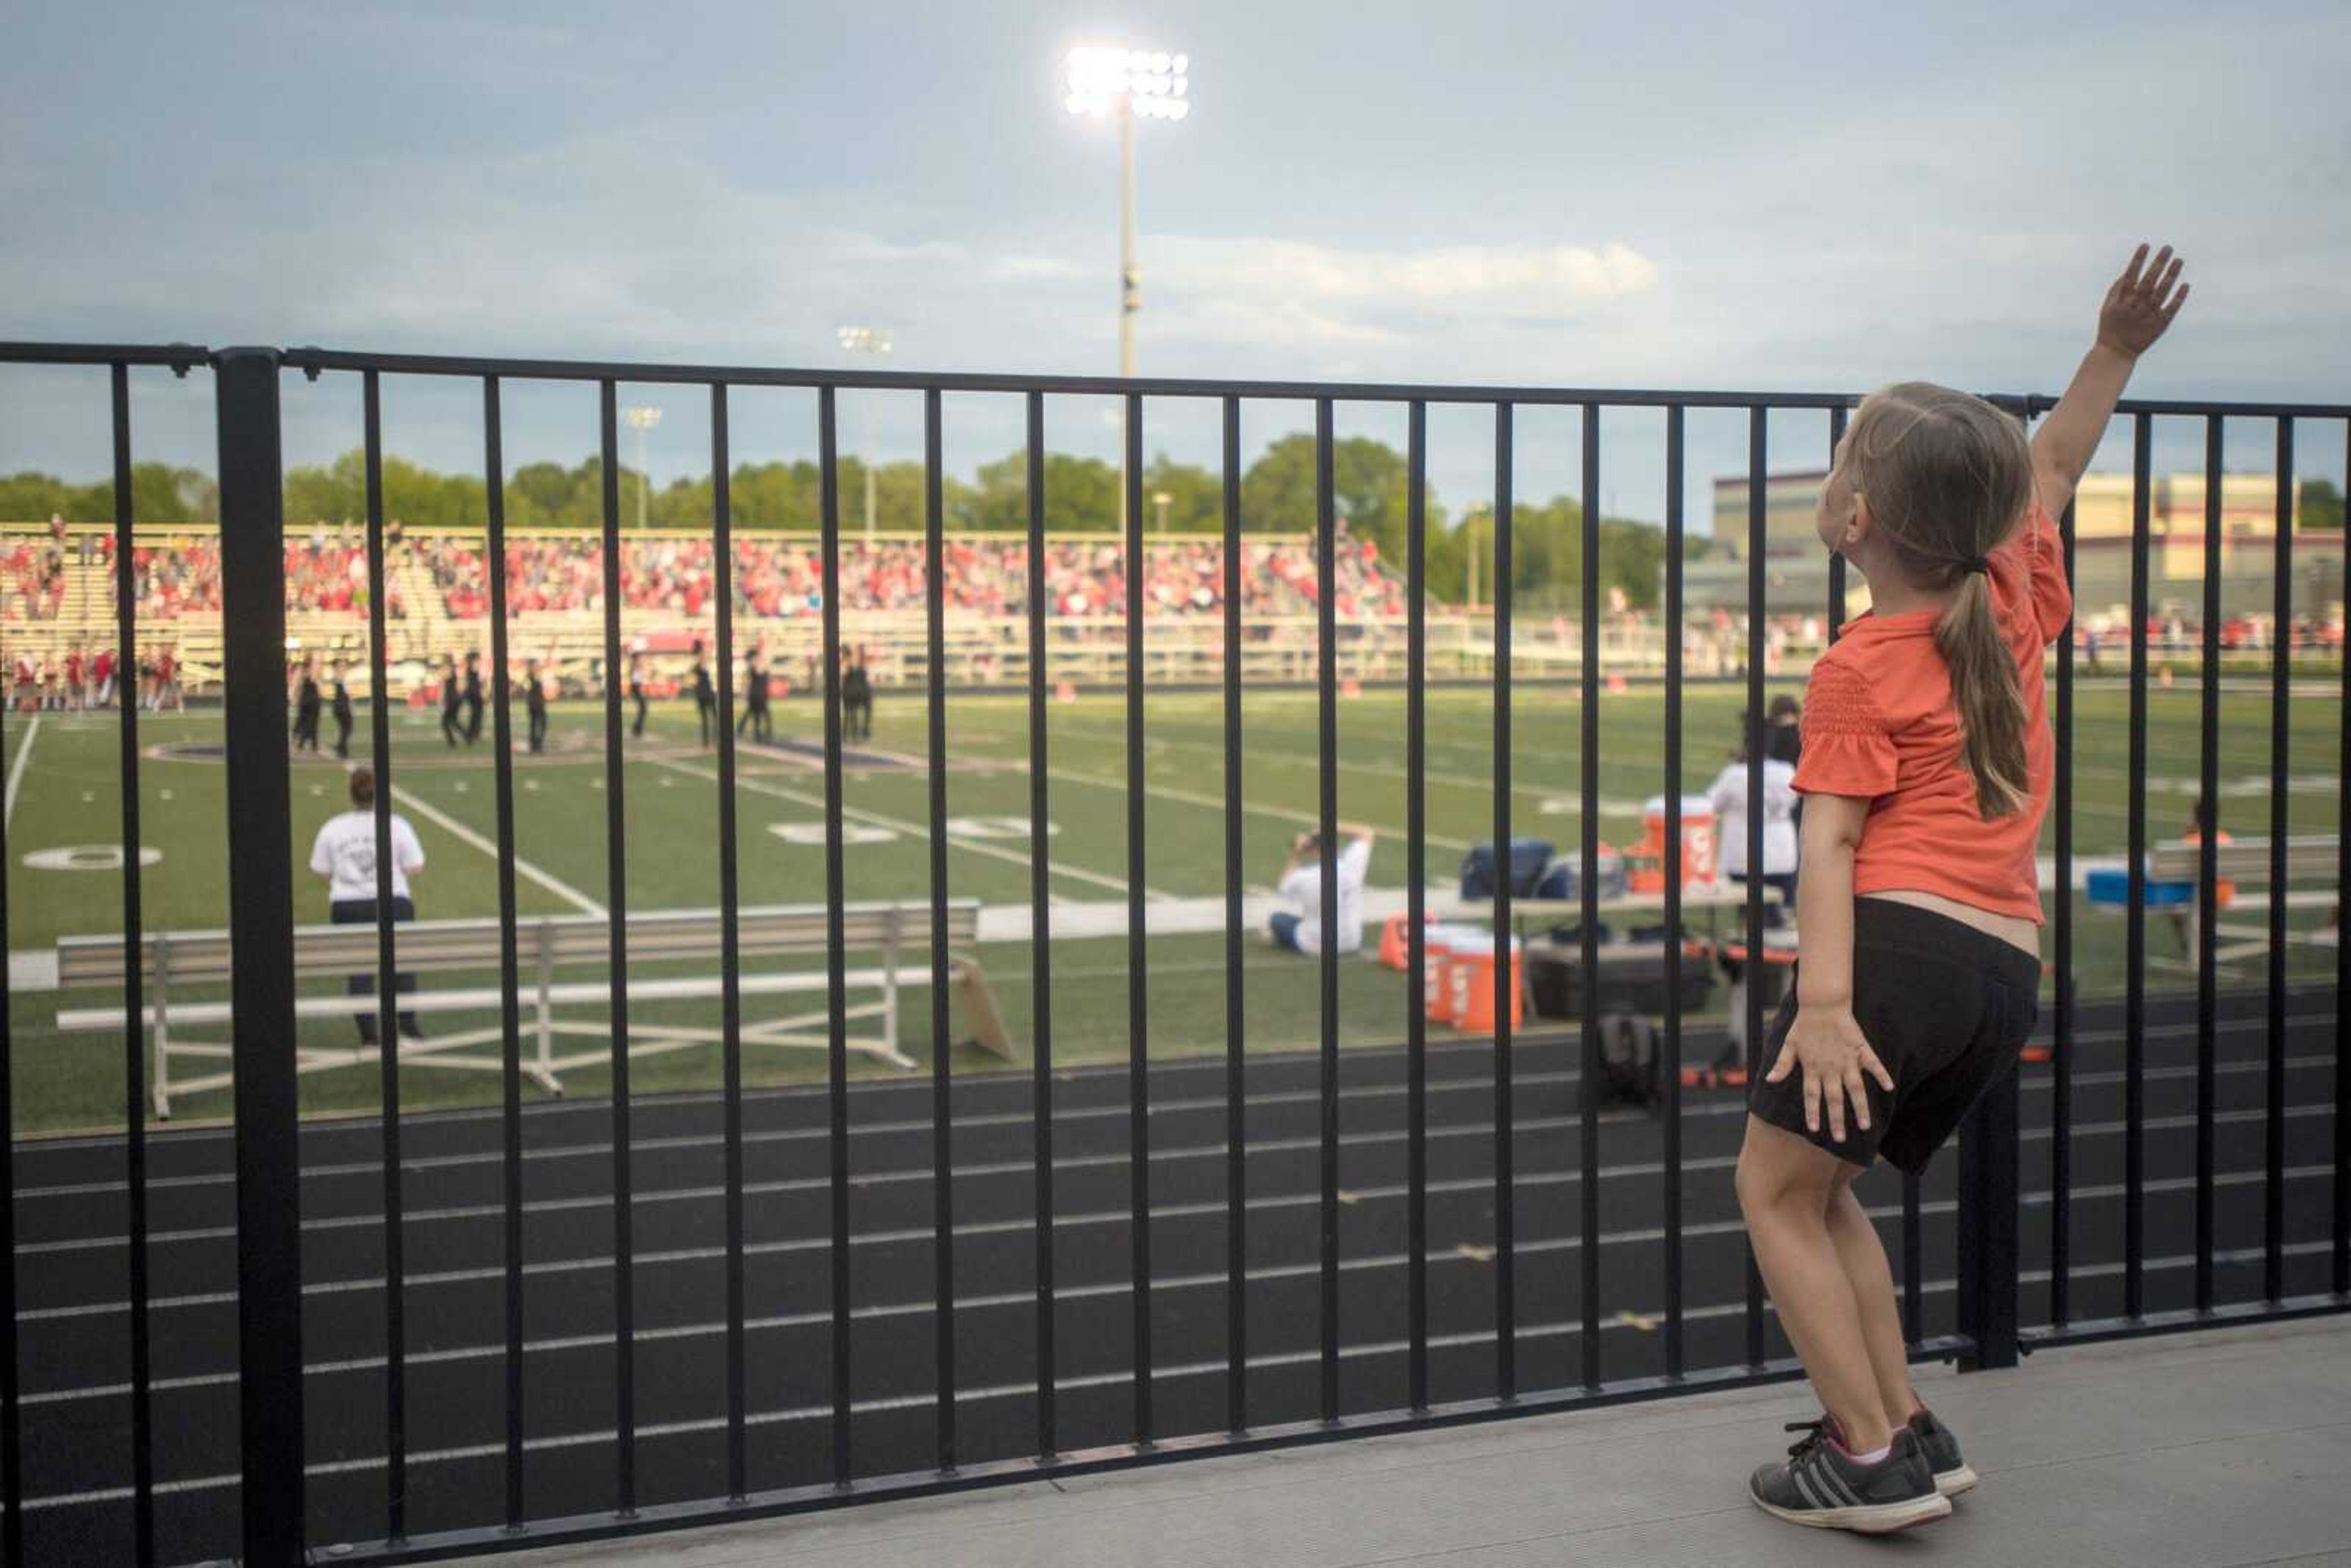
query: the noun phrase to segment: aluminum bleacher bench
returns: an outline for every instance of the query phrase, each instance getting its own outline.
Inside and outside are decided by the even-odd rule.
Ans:
[[[2325,887],[2282,893],[2286,908],[2339,904],[2340,839],[2336,834],[2292,835],[2285,841],[2286,882],[2321,882]],[[2265,886],[2271,882],[2271,839],[2259,837],[2231,840],[2214,846],[2216,883]],[[2148,853],[2148,883],[2197,885],[2200,877],[2201,845],[2187,840],[2157,844]],[[2266,951],[2269,942],[2268,926],[2215,920],[2215,935],[2227,940],[2215,947],[2214,960],[2224,963]],[[2332,925],[2318,930],[2288,930],[2288,941],[2326,946],[2339,940],[2339,931]],[[2183,920],[2182,940],[2189,940]]]
[[[526,1041],[520,1071],[549,1093],[561,1094],[563,1071],[610,1062],[610,988],[605,977],[559,979],[561,971],[609,966],[609,925],[602,916],[569,915],[517,922],[517,998]],[[225,931],[150,933],[141,940],[146,1028],[152,1034],[151,1093],[157,1117],[168,1119],[172,1097],[225,1087],[233,1079],[225,1069],[173,1079],[172,1058],[229,1059],[228,1043],[189,1038],[186,1028],[229,1023],[230,1001],[187,998],[188,988],[224,988],[230,978],[230,939]],[[626,925],[631,1058],[719,1042],[719,1028],[634,1017],[641,1003],[719,998],[720,914],[711,910],[631,915]],[[844,954],[877,954],[880,961],[846,967],[845,989],[878,995],[845,1006],[847,1023],[872,1020],[867,1032],[850,1032],[846,1048],[906,1070],[917,1065],[896,1048],[900,989],[930,983],[930,905],[914,903],[849,904],[842,915]],[[420,988],[398,997],[399,1010],[421,1015],[499,1011],[499,925],[492,919],[403,922],[394,926],[396,970],[420,977]],[[739,993],[745,998],[827,991],[823,967],[752,969],[754,959],[821,958],[827,951],[827,913],[821,904],[745,908],[738,913]],[[371,989],[363,997],[313,990],[296,998],[297,1019],[352,1019],[376,1011],[377,929],[369,924],[298,926],[293,936],[296,982],[367,975]],[[402,1063],[502,1073],[501,1024],[402,1041]],[[57,951],[59,988],[120,988],[124,974],[125,943],[120,936],[61,938]],[[976,960],[951,955],[947,972],[964,1014],[964,1037],[1008,1058],[1011,1050]],[[744,1045],[827,1050],[828,1009],[817,1008],[741,1022]],[[356,1041],[334,1047],[292,1041],[298,1073],[376,1062],[378,1049]],[[120,1004],[59,1010],[57,1026],[63,1031],[121,1030],[127,1020]],[[950,955],[976,941],[980,908],[975,900],[950,900],[945,908]],[[486,975],[489,983],[434,988],[424,976]],[[597,1039],[599,1046],[558,1054],[557,1035]],[[648,966],[708,965],[707,971],[647,972]]]

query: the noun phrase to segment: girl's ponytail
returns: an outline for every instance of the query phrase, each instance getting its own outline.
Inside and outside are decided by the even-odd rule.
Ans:
[[[1980,814],[1989,819],[2014,814],[2031,800],[2024,734],[2026,713],[2013,658],[2000,632],[1991,601],[1988,556],[2008,538],[2032,501],[2031,449],[2019,422],[1979,399],[1931,383],[1911,382],[1886,387],[1864,401],[1849,432],[1857,489],[1868,497],[1875,517],[1906,573],[1915,583],[1952,586],[1955,594],[1935,627],[1935,641],[1949,667],[1955,707]]]
[[[1992,608],[1987,574],[1967,570],[1956,595],[1937,623],[1934,640],[1947,663],[1968,766],[1975,779],[1979,812],[1989,821],[2022,810],[2030,798],[2023,730],[2025,709],[2012,656],[2000,633]]]

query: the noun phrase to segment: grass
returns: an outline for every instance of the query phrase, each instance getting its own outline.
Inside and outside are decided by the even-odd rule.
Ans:
[[[8,823],[8,942],[14,955],[47,949],[62,936],[120,930],[120,873],[33,868],[27,853],[120,842],[119,737],[114,716],[51,716],[41,721]],[[229,919],[218,714],[141,717],[141,836],[162,856],[141,873],[148,929],[221,928]],[[718,885],[715,759],[700,749],[689,705],[661,706],[623,768],[626,898],[631,910],[715,906]],[[950,893],[991,905],[1025,906],[1029,896],[1026,699],[973,693],[949,699]],[[517,888],[522,915],[566,914],[609,901],[601,709],[586,704],[558,708],[550,756],[517,758],[517,855],[540,874]],[[1144,887],[1155,899],[1223,895],[1223,718],[1217,695],[1170,691],[1146,699]],[[431,713],[394,715],[392,778],[428,856],[416,897],[426,918],[496,915],[495,806],[490,744],[450,752]],[[1088,695],[1049,711],[1052,891],[1060,904],[1123,904],[1127,893],[1124,715],[1117,696]],[[922,900],[929,894],[923,712],[918,700],[884,695],[872,744],[912,765],[852,770],[846,779],[848,897]],[[120,1036],[58,1031],[57,1006],[103,1006],[107,993],[16,992],[9,1015],[19,1132],[120,1125],[125,1098]],[[737,786],[741,896],[746,904],[820,903],[824,885],[821,772],[747,747]],[[1243,736],[1244,862],[1253,887],[1276,880],[1290,837],[1317,811],[1316,707],[1309,691],[1251,695]],[[1450,880],[1464,847],[1492,836],[1492,705],[1483,690],[1438,689],[1427,698],[1428,862],[1434,881]],[[1380,829],[1373,885],[1403,883],[1405,810],[1403,695],[1378,690],[1339,705],[1339,814]],[[1571,846],[1578,841],[1579,702],[1572,687],[1520,686],[1512,712],[1513,830]],[[1149,946],[1149,1051],[1154,1057],[1225,1050],[1223,936],[1216,932],[1155,935]],[[1129,1051],[1125,943],[1118,936],[1056,940],[1052,1004],[1056,1062],[1124,1060]],[[2074,740],[2075,854],[2119,854],[2126,829],[2127,695],[2119,683],[2083,683]],[[1664,711],[1655,686],[1603,699],[1599,768],[1603,839],[1622,845],[1638,837],[1640,804],[1662,787]],[[2220,707],[2221,822],[2240,837],[2268,831],[2270,716],[2266,681],[2231,680]],[[2299,691],[2290,704],[2290,822],[2296,832],[2331,831],[2336,822],[2340,706],[2332,684]],[[2198,693],[2187,683],[2148,693],[2149,837],[2172,837],[2187,821],[2198,767]],[[1320,1039],[1317,990],[1303,962],[1252,943],[1243,984],[1251,1048],[1294,1049]],[[1388,1042],[1401,1037],[1408,1000],[1403,977],[1360,961],[1342,965],[1342,1043]],[[303,758],[292,769],[298,918],[324,920],[324,890],[302,868],[318,825],[344,801],[335,765]],[[1702,790],[1721,763],[1744,695],[1737,687],[1692,685],[1684,697],[1685,788]],[[2085,994],[2120,989],[2124,922],[2077,901],[2076,969]],[[1035,1010],[1027,945],[989,942],[978,951],[1015,1040],[1026,1045]],[[402,1104],[420,1108],[495,1099],[495,1077],[409,1069],[402,1073]],[[304,1108],[322,1113],[375,1109],[378,1080],[372,1066],[305,1077]],[[642,1092],[715,1084],[716,1046],[644,1059],[632,1071]],[[821,1075],[820,1052],[749,1050],[746,1074],[758,1083]],[[2149,921],[2150,985],[2190,985],[2167,923]],[[797,696],[778,707],[778,736],[813,745],[821,736],[818,709]],[[917,1059],[929,1051],[927,992],[904,1000],[901,1044]],[[712,1024],[716,1005],[679,1001],[634,1009],[639,1020]],[[225,1091],[175,1103],[175,1120],[225,1116]],[[304,1023],[305,1044],[347,1044],[349,1024],[327,1018]],[[2331,972],[2332,953],[2292,950],[2294,974]],[[2224,973],[2224,984],[2260,986],[2265,964],[2258,956]],[[566,1077],[573,1095],[603,1092],[604,1072],[593,1068]],[[12,774],[29,726],[10,715],[5,742]],[[957,1071],[999,1067],[976,1052]],[[435,1029],[476,1022],[438,1014]]]

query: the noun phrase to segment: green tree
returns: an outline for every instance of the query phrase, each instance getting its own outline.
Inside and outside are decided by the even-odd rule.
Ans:
[[[1353,534],[1376,543],[1383,561],[1400,570],[1405,557],[1409,490],[1406,458],[1384,444],[1364,436],[1334,441],[1332,451],[1333,505],[1338,515],[1347,518]],[[1243,519],[1251,529],[1311,533],[1316,524],[1315,440],[1301,433],[1276,442],[1249,467],[1242,483]],[[1444,520],[1432,489],[1425,497],[1432,543]]]
[[[1117,522],[1119,475],[1113,466],[1098,459],[1050,453],[1044,455],[1044,521],[1049,531],[1114,531]],[[979,528],[1019,532],[1027,528],[1026,454],[1018,452],[979,468],[971,510]]]
[[[2345,497],[2329,479],[2307,478],[2299,486],[2297,527],[2304,530],[2341,532],[2345,526]]]

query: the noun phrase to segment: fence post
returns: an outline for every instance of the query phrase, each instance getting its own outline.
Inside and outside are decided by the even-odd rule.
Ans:
[[[1960,1371],[2012,1368],[2018,1363],[2019,1172],[2020,1074],[2012,1071],[2002,1077],[1970,1111],[1961,1134],[1957,1207],[1958,1330],[1973,1343],[1959,1359]]]
[[[215,357],[230,901],[238,1272],[243,1561],[250,1568],[288,1568],[304,1561],[305,1502],[297,1088],[285,633],[279,354],[271,349],[235,349]]]

